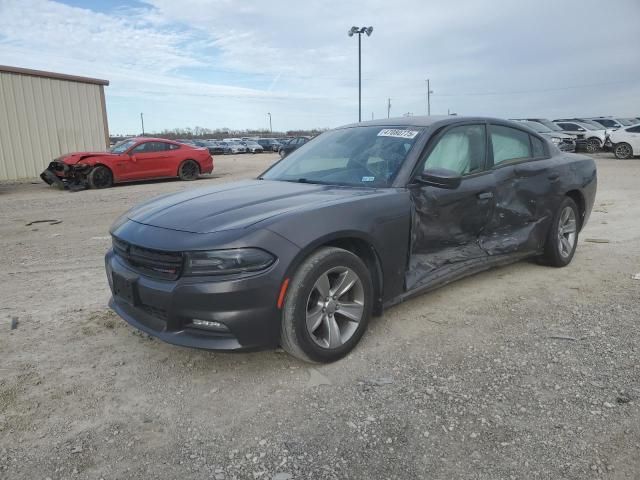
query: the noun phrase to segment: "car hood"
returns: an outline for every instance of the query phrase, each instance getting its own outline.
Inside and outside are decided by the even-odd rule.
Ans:
[[[196,233],[209,233],[246,228],[268,219],[324,205],[349,201],[368,196],[380,194],[384,191],[367,188],[356,188],[264,180],[250,180],[199,189],[190,189],[186,191],[157,198],[134,208],[126,214],[129,219],[138,223],[161,228]]]
[[[73,165],[86,158],[91,157],[97,156],[106,157],[113,157],[118,155],[112,153],[102,151],[104,152],[78,152],[70,153],[63,155],[58,158],[58,161],[61,161],[69,165]]]

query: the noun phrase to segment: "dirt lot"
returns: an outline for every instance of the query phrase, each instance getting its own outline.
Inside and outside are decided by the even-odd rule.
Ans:
[[[105,191],[59,192],[39,183],[0,184],[0,353],[0,479],[91,479],[160,478],[269,479],[487,479],[640,479],[640,281],[631,277],[640,271],[640,161],[617,161],[604,154],[598,156],[599,189],[595,210],[583,234],[573,263],[565,269],[551,269],[528,261],[481,274],[397,306],[373,321],[360,346],[345,360],[326,366],[308,366],[280,352],[224,354],[190,350],[167,345],[136,332],[105,307],[109,296],[102,258],[109,245],[108,226],[131,205],[158,194],[256,175],[276,157],[266,155],[217,157],[215,175],[195,182],[163,181],[121,186]],[[39,220],[62,220],[59,224],[28,223]]]

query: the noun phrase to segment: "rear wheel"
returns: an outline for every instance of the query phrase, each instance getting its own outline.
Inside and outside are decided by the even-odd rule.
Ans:
[[[340,359],[350,352],[359,341],[367,327],[372,312],[373,291],[371,277],[367,268],[360,258],[348,251],[328,246],[317,251],[304,261],[291,281],[284,306],[281,333],[281,343],[283,348],[292,355],[305,361],[320,362],[330,362]]]
[[[200,169],[198,163],[193,160],[187,160],[181,164],[178,174],[180,179],[185,181],[189,181],[197,179],[200,173]]]
[[[631,145],[627,143],[623,142],[615,145],[614,148],[614,154],[616,158],[621,159],[627,159],[632,157],[633,151]]]
[[[110,188],[113,184],[113,177],[112,173],[110,169],[102,165],[99,165],[92,168],[87,177],[87,181],[90,188],[95,189]]]
[[[574,255],[578,243],[579,223],[579,212],[576,204],[570,197],[565,197],[554,217],[553,222],[546,240],[544,253],[542,259],[546,264],[557,267],[564,267],[570,263]]]

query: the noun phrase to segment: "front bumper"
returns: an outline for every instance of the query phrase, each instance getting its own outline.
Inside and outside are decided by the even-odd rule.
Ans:
[[[182,277],[175,281],[154,279],[140,274],[129,267],[111,249],[105,257],[106,269],[112,294],[109,306],[132,326],[168,343],[199,349],[233,351],[272,348],[278,346],[280,335],[280,311],[276,305],[281,276],[277,269],[272,268],[262,273],[245,278],[225,279],[209,277]],[[221,323],[226,329],[209,330],[193,326],[192,319]],[[123,280],[128,287],[123,289]]]
[[[85,164],[68,165],[62,162],[56,161],[52,161],[47,168],[40,174],[40,178],[46,183],[57,188],[62,189],[68,188],[73,189],[82,189],[87,187],[87,175],[91,167]]]
[[[558,144],[557,145],[560,150],[564,152],[575,152],[576,150],[576,142],[574,141],[563,141]]]

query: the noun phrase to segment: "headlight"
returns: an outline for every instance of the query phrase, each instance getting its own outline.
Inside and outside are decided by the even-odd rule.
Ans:
[[[553,143],[557,145],[557,144],[561,143],[561,138],[557,137],[552,137],[551,139]]]
[[[254,248],[245,248],[241,249],[221,250],[204,251],[186,252],[185,275],[217,275],[259,271],[267,268],[275,262],[275,257],[266,251]]]

